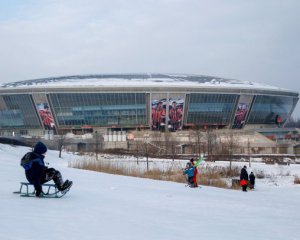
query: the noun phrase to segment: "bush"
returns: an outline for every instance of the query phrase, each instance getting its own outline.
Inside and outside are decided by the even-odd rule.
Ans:
[[[300,184],[300,177],[299,176],[295,176],[294,179],[294,184]]]
[[[257,170],[256,172],[256,176],[258,179],[262,179],[266,177],[265,173],[261,170]]]
[[[240,189],[241,188],[240,183],[240,179],[238,178],[234,179],[232,179],[232,184],[231,188],[234,189]]]

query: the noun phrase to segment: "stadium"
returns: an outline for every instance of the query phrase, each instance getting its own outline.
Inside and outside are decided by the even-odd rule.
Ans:
[[[92,133],[96,131],[110,130],[148,130],[166,132],[197,128],[198,129],[252,129],[278,127],[284,126],[291,115],[299,99],[299,93],[293,91],[256,83],[210,76],[175,74],[105,74],[101,75],[85,75],[57,77],[20,81],[0,85],[0,135],[5,136],[25,135],[36,136],[43,135],[45,131],[50,131],[56,134],[63,134],[71,132],[75,134]]]

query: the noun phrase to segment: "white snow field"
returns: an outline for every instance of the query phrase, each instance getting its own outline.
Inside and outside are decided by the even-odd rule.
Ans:
[[[58,240],[62,239],[81,240],[99,239],[104,240],[115,240],[119,239],[128,240],[188,240],[192,239],[237,240],[300,240],[300,186],[291,183],[277,186],[268,184],[263,181],[257,181],[257,190],[246,192],[202,186],[198,189],[187,188],[184,184],[120,176],[68,168],[68,162],[80,157],[64,153],[63,159],[59,159],[57,151],[48,151],[45,159],[49,166],[56,168],[61,171],[64,177],[74,181],[72,189],[62,198],[54,199],[21,197],[11,192],[19,189],[19,182],[25,180],[24,171],[19,165],[20,159],[30,149],[25,147],[17,147],[0,144],[0,174],[1,178],[0,187],[0,240]]]

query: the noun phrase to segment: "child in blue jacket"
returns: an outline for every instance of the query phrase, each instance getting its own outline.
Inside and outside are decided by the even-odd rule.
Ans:
[[[44,195],[42,189],[42,184],[51,180],[53,180],[58,190],[63,191],[72,185],[72,181],[66,180],[64,183],[62,176],[60,172],[53,168],[49,168],[45,165],[44,161],[45,155],[47,151],[47,148],[42,142],[38,142],[35,146],[32,152],[27,152],[21,160],[21,165],[25,170],[25,174],[27,179],[30,183],[34,185],[36,197],[41,197]]]
[[[189,187],[195,187],[194,178],[194,171],[196,167],[194,166],[192,166],[192,165],[189,161],[186,165],[186,167],[184,171],[184,175],[187,175],[187,179]]]
[[[201,155],[201,156],[194,164],[193,166],[191,162],[187,162],[186,167],[183,174],[186,175],[187,175],[188,179],[187,178],[188,182],[188,185],[191,187],[198,187],[197,182],[195,182],[195,173],[198,171],[195,171],[199,164],[204,160],[204,156]]]

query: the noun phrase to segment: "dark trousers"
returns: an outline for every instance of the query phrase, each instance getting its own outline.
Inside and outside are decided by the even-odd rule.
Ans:
[[[195,187],[194,177],[192,176],[193,177],[188,177],[188,183],[190,187]]]
[[[48,182],[48,181],[53,180],[56,186],[59,187],[63,184],[63,179],[61,173],[57,170],[53,168],[47,168],[44,172],[42,176],[41,182],[42,184]]]
[[[63,183],[63,179],[61,173],[55,169],[53,168],[46,168],[43,172],[41,176],[40,182],[39,183],[35,183],[34,185],[36,192],[36,196],[38,196],[41,194],[42,190],[42,184],[46,183],[47,182],[53,180],[57,188],[60,189]]]
[[[243,185],[242,187],[242,191],[246,191],[247,193],[247,185]]]

